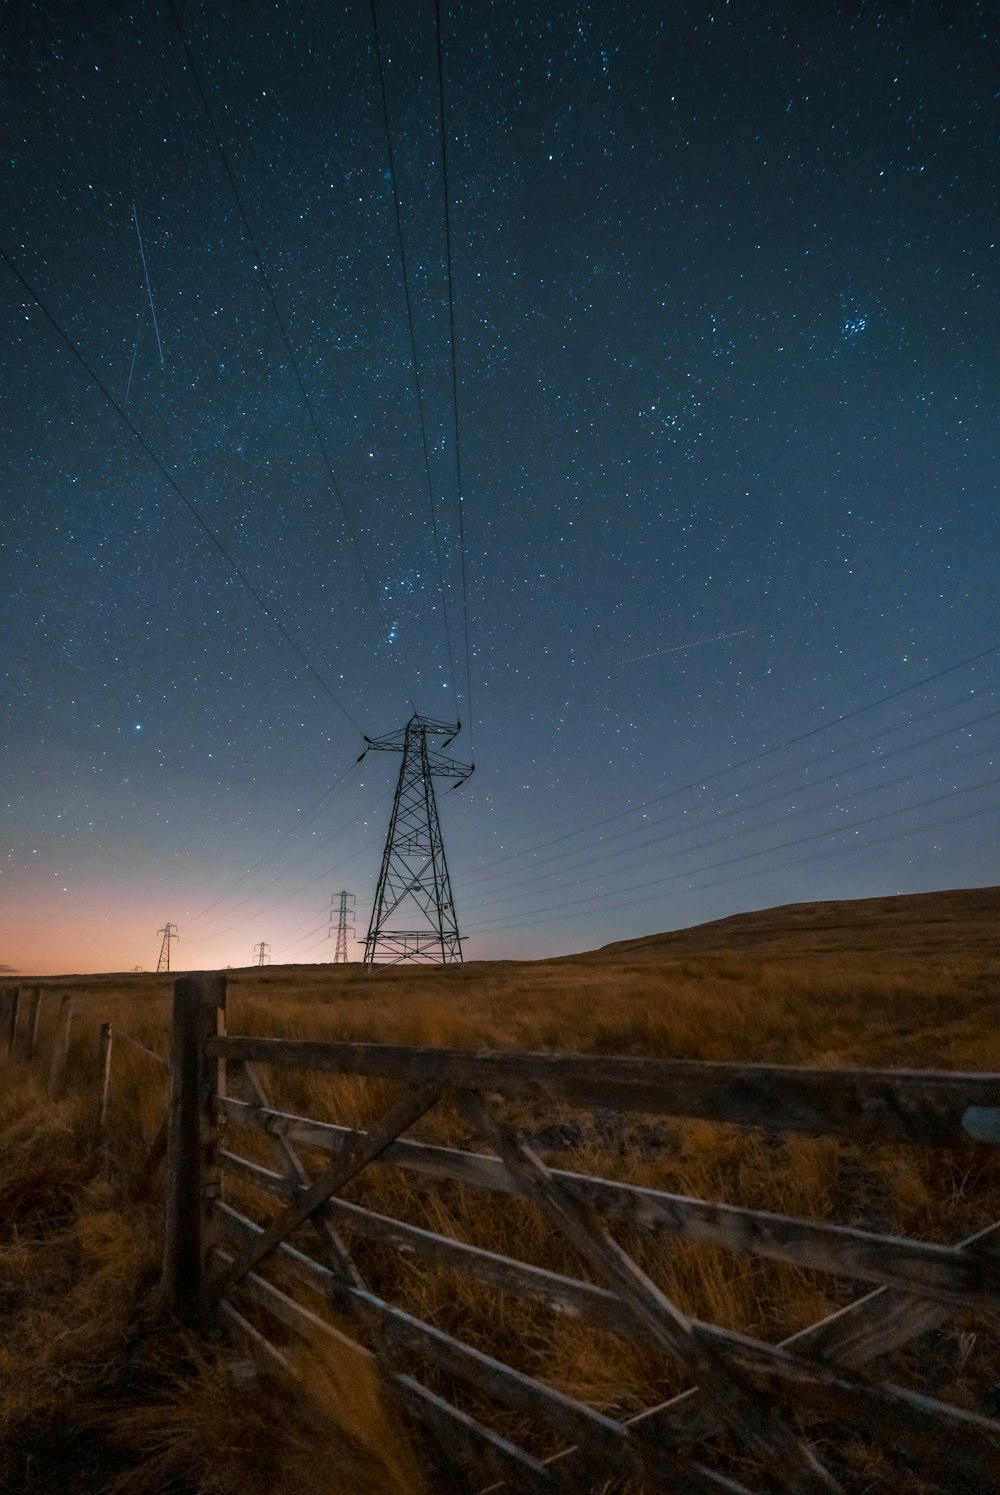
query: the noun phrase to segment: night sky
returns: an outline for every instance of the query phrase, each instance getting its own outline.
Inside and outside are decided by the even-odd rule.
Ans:
[[[19,972],[155,968],[161,927],[178,924],[177,967],[246,965],[262,940],[276,961],[331,959],[330,894],[355,892],[359,936],[367,926],[399,759],[361,749],[419,712],[464,723],[449,752],[477,769],[460,791],[441,780],[440,813],[467,959],[558,954],[778,903],[996,883],[1000,801],[997,176],[1000,64],[996,8],[984,4],[441,0],[446,192],[434,0],[376,0],[394,174],[391,170],[369,2],[179,4],[9,0],[0,25],[0,233],[3,739],[0,964]],[[394,181],[408,274],[412,345],[394,205]]]

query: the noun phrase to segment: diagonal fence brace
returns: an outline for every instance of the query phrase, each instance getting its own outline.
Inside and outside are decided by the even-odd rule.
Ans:
[[[219,1298],[244,1277],[297,1227],[312,1216],[327,1200],[383,1152],[397,1137],[437,1103],[442,1093],[442,1085],[433,1083],[408,1091],[372,1130],[359,1135],[355,1145],[284,1210],[260,1237],[248,1246],[218,1276],[211,1286],[211,1297]]]
[[[499,1117],[478,1091],[456,1091],[461,1110],[496,1152],[525,1196],[533,1200],[581,1254],[620,1296],[654,1341],[698,1379],[717,1410],[722,1423],[755,1450],[781,1479],[781,1487],[792,1495],[838,1492],[842,1489],[795,1432],[774,1416],[773,1406],[751,1387],[718,1349],[697,1333],[696,1326],[663,1294],[630,1257],[562,1187],[551,1172],[510,1125]]]
[[[340,1234],[329,1220],[324,1217],[321,1207],[309,1218],[331,1266],[335,1268],[343,1279],[358,1289],[364,1289],[367,1285],[355,1264]],[[287,1178],[301,1187],[308,1187],[311,1179],[297,1151],[285,1137],[271,1130],[265,1121],[264,1128],[281,1159]],[[251,1104],[259,1114],[271,1110],[271,1100],[255,1066],[248,1061],[239,1064],[239,1073],[251,1096]]]

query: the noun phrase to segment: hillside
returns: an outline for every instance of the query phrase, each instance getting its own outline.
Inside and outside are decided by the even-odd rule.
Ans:
[[[736,915],[686,929],[608,944],[575,959],[658,963],[667,960],[737,954],[781,962],[813,959],[827,955],[860,955],[884,959],[965,954],[1000,958],[1000,886],[866,899],[792,904]]]

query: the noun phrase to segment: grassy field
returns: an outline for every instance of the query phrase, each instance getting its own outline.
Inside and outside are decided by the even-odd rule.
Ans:
[[[169,1319],[158,1296],[160,1182],[143,1178],[143,1161],[164,1110],[170,979],[156,976],[46,977],[38,1064],[7,1064],[0,1103],[0,1339],[0,1488],[30,1495],[51,1489],[199,1495],[421,1490],[416,1454],[371,1377],[328,1351],[302,1370],[320,1419],[289,1416],[275,1387],[252,1376],[224,1343],[194,1338]],[[829,1065],[1000,1070],[1000,888],[766,911],[561,960],[377,970],[309,966],[230,971],[228,1025],[231,1032],[418,1044]],[[521,1104],[507,1113],[549,1163],[641,1185],[951,1244],[1000,1218],[1000,1178],[991,1152],[954,1156],[773,1135],[698,1122],[566,1111],[557,1115]],[[369,1281],[394,1302],[619,1417],[680,1391],[684,1380],[665,1358],[478,1289],[443,1269],[428,1270],[359,1242],[357,1256]],[[849,1285],[785,1266],[622,1231],[617,1237],[684,1311],[776,1342],[858,1295]],[[527,1205],[377,1167],[351,1184],[348,1196],[377,1210],[549,1268],[580,1276],[579,1261]],[[961,1317],[892,1363],[892,1379],[992,1414],[1000,1347],[988,1324]],[[387,1102],[386,1086],[345,1078],[276,1072],[268,1078],[276,1104],[304,1115],[366,1125]],[[97,1030],[103,1020],[115,1024],[116,1043],[107,1147],[96,1156],[88,1148]],[[79,995],[65,1098],[46,1098],[44,1060],[51,1050],[59,991]],[[894,1491],[939,1488],[869,1452],[860,1458],[849,1489]],[[446,1106],[424,1119],[413,1136],[483,1149]],[[228,1197],[261,1221],[274,1206],[240,1185]],[[239,1134],[239,1150],[273,1167],[265,1139]],[[544,1455],[552,1446],[512,1421],[508,1428]],[[737,1455],[727,1456],[729,1470],[758,1488]]]

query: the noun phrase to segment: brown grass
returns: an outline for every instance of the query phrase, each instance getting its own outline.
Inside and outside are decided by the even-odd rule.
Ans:
[[[51,1488],[75,1462],[88,1490],[203,1493],[417,1490],[416,1457],[367,1370],[313,1345],[299,1368],[331,1441],[318,1459],[316,1419],[288,1415],[287,1392],[244,1371],[225,1344],[194,1343],[166,1318],[156,1291],[160,1199],[156,1182],[128,1201],[165,1105],[164,1066],[126,1042],[116,1045],[107,1156],[87,1162],[88,1092],[101,1020],[156,1054],[166,1054],[169,984],[149,976],[44,981],[48,990],[73,989],[82,997],[72,1043],[70,1100],[46,1104],[38,1075],[19,1065],[0,1102],[5,1149],[0,1178],[0,1385],[0,1485],[26,1494]],[[570,960],[382,970],[301,966],[231,973],[228,1023],[233,1032],[416,1044],[666,1055],[691,1059],[1000,1070],[999,889],[966,895],[818,907],[812,923],[799,908],[730,921],[731,950],[721,925]],[[862,1148],[823,1138],[779,1137],[699,1122],[569,1112],[553,1115],[526,1104],[508,1107],[509,1116],[552,1164],[655,1188],[950,1243],[1000,1217],[1000,1180],[992,1157],[964,1159],[900,1148]],[[375,1289],[421,1317],[605,1410],[622,1416],[681,1390],[683,1377],[662,1357],[490,1293],[457,1276],[354,1241],[358,1261]],[[849,1301],[858,1290],[814,1273],[621,1230],[615,1234],[685,1312],[776,1341]],[[572,1275],[588,1275],[570,1248],[523,1202],[372,1167],[350,1186],[347,1196],[380,1211]],[[969,1406],[979,1405],[1000,1364],[995,1335],[962,1318],[892,1366],[892,1378]],[[393,1089],[357,1079],[276,1071],[266,1077],[277,1105],[303,1114],[367,1126],[386,1108]],[[922,1490],[918,1474],[867,1454],[855,1489]],[[485,1150],[447,1106],[414,1129],[424,1139]],[[263,1220],[275,1206],[243,1186],[229,1190],[236,1206]],[[237,1131],[237,1150],[275,1167],[267,1139]],[[513,1419],[499,1425],[544,1454],[554,1446]],[[57,1003],[48,1000],[39,1050],[48,1055]]]

